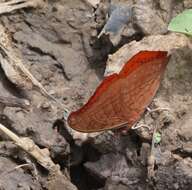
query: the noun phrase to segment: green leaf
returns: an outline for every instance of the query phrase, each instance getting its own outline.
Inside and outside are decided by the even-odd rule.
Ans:
[[[161,141],[161,134],[158,132],[156,132],[155,135],[154,140],[155,138],[154,142],[155,140],[155,144],[159,144]]]
[[[186,10],[172,19],[168,27],[168,30],[172,31],[186,34],[192,36],[192,9],[187,9],[189,10]]]

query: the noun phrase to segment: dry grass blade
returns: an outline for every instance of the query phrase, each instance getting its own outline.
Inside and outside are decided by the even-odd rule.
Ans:
[[[16,10],[29,7],[34,7],[34,8],[43,6],[44,5],[44,1],[42,0],[11,0],[6,2],[0,3],[0,14],[8,13],[13,11]]]

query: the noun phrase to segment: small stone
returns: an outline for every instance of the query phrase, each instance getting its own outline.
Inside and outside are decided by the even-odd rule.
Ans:
[[[179,185],[180,184],[176,183],[172,186],[174,186],[174,189],[177,189],[175,190],[179,189]]]
[[[51,104],[48,102],[44,102],[41,104],[41,108],[46,109],[50,109],[51,108]]]

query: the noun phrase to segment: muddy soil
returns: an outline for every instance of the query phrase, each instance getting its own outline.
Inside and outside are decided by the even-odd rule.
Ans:
[[[168,111],[156,112],[145,118],[146,123],[152,127],[156,124],[161,135],[161,142],[155,147],[155,160],[154,175],[149,179],[147,175],[148,157],[150,152],[152,132],[146,129],[130,130],[127,135],[114,135],[107,131],[83,143],[75,140],[71,134],[66,130],[63,120],[64,109],[46,98],[34,89],[23,92],[8,81],[1,68],[0,96],[9,97],[25,98],[31,101],[31,109],[27,110],[20,108],[6,107],[0,116],[0,122],[20,136],[26,136],[32,138],[39,147],[49,149],[51,158],[61,166],[61,170],[69,175],[72,182],[80,190],[125,190],[129,189],[188,190],[192,187],[192,79],[192,56],[191,41],[187,39],[188,46],[172,51],[172,57],[157,95],[151,104],[150,108],[169,108]],[[106,15],[108,8],[108,2],[103,0],[97,9],[85,0],[49,0],[44,8],[36,9],[24,9],[0,16],[1,23],[7,28],[14,43],[15,49],[22,52],[24,63],[34,76],[47,90],[51,94],[65,105],[70,111],[75,110],[85,103],[103,78],[105,72],[108,55],[115,53],[125,44],[140,42],[144,39],[150,41],[146,38],[155,35],[162,35],[166,37],[170,33],[166,30],[169,19],[186,8],[192,7],[189,1],[151,1],[129,1],[130,7],[134,4],[144,8],[143,15],[139,8],[135,10],[135,23],[130,23],[124,28],[118,41],[115,45],[108,36],[97,37],[107,20]],[[66,188],[51,182],[46,171],[31,158],[10,141],[5,135],[0,135],[0,189],[10,190],[21,189],[32,189],[36,190],[47,189],[61,190]],[[115,3],[127,3],[127,1],[111,1]],[[28,163],[28,166],[18,167],[16,167]],[[177,41],[177,35],[174,40]]]

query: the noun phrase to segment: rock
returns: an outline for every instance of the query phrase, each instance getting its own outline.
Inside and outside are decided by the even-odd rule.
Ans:
[[[108,131],[109,132],[104,132],[99,134],[93,138],[92,138],[90,142],[93,147],[97,149],[100,153],[104,154],[109,153],[124,152],[126,155],[126,152],[132,152],[134,156],[135,155],[134,151],[135,152],[137,148],[133,142],[132,138],[130,134],[124,135],[126,136],[121,136],[121,135],[114,132]]]
[[[182,149],[183,149],[183,153],[188,155],[192,155],[192,146],[191,141],[184,143]]]
[[[116,147],[117,149],[119,142],[118,144],[119,138],[114,136],[116,135],[114,134],[113,133],[109,131],[110,132],[105,132],[98,135],[94,138],[92,140],[92,145],[100,152],[104,154],[111,152],[116,152]]]
[[[107,180],[105,185],[104,190],[118,190],[116,189],[121,190],[127,190],[127,186],[123,185],[124,184],[119,184],[111,180]]]
[[[160,108],[162,109],[158,109],[160,110],[155,113],[158,114],[159,129],[160,128],[166,126],[166,127],[170,125],[175,122],[176,118],[175,117],[174,110],[170,107],[169,103],[165,101],[159,97],[159,98],[154,100],[153,103],[153,107],[156,107],[152,109],[158,108],[156,109]]]
[[[155,8],[154,3],[152,0],[139,0],[141,1],[137,1],[136,5],[134,5],[134,16],[133,20],[136,25],[140,28],[142,32],[146,35],[162,34],[166,32],[167,30],[167,25],[163,19],[159,13],[158,15],[158,10]]]
[[[77,190],[77,187],[71,183],[70,183],[69,179],[68,179],[63,175],[56,174],[49,176],[47,183],[47,187],[45,187],[49,190],[64,190],[62,189],[67,190]]]
[[[133,41],[130,43],[125,45],[112,55],[109,56],[105,72],[105,76],[109,75],[113,73],[118,73],[126,62],[134,55],[140,51],[144,50],[163,51],[173,52],[176,48],[177,49],[184,47],[190,47],[190,40],[186,37],[183,35],[172,33],[165,36],[166,35],[156,35],[143,38],[141,41],[137,42],[138,41]]]
[[[14,34],[14,38],[18,41],[21,41],[28,44],[30,47],[39,51],[46,55],[46,54],[51,56],[55,58],[58,63],[60,63],[61,67],[63,68],[66,75],[67,79],[71,80],[72,78],[76,77],[85,71],[88,64],[87,62],[79,52],[74,50],[73,48],[69,48],[67,47],[61,48],[61,45],[57,44],[54,44],[42,36],[38,34],[35,33],[34,32],[32,36],[28,33],[18,32]],[[51,76],[47,77],[50,78],[50,77]]]
[[[128,7],[126,4],[119,5],[121,4],[116,4],[118,5],[111,5],[109,9],[109,18],[107,21],[107,22],[98,36],[99,37],[100,37],[104,34],[109,35],[109,37],[114,46],[115,46],[119,43],[121,38],[121,34],[123,30],[128,24],[132,19],[132,9],[129,5]]]
[[[165,166],[166,165],[170,164],[174,162],[174,158],[172,157],[172,153],[170,151],[166,150],[164,152],[162,151],[161,150],[159,146],[154,150],[155,161],[158,166],[161,165]]]
[[[47,7],[38,12],[23,15],[18,13],[13,19],[11,15],[6,21],[5,24],[13,34],[13,38],[17,47],[22,51],[24,59],[28,60],[27,63],[32,73],[35,77],[39,78],[48,91],[53,91],[55,92],[54,96],[62,99],[68,90],[68,99],[70,102],[69,108],[79,105],[80,99],[77,103],[73,98],[79,96],[79,94],[84,94],[82,99],[90,96],[90,92],[94,89],[100,80],[94,70],[88,65],[91,61],[95,66],[98,59],[101,64],[103,57],[101,55],[105,50],[105,48],[101,49],[97,49],[97,52],[93,52],[93,48],[91,44],[91,35],[96,32],[96,24],[94,20],[93,8],[86,3],[78,0],[76,0],[76,3],[61,1],[55,1],[52,3],[48,3]],[[36,103],[41,97],[34,99]],[[30,26],[25,23],[30,23]],[[9,24],[11,21],[12,25]]]
[[[191,117],[185,116],[180,122],[178,125],[171,125],[171,127],[164,130],[162,138],[162,144],[163,146],[167,146],[168,149],[178,153],[182,155],[190,155],[191,150],[192,148],[190,144],[192,136],[191,129]]]
[[[14,159],[22,161],[25,159],[21,158],[23,159],[20,159],[20,155],[24,156],[22,155],[24,154],[22,154],[20,149],[14,144],[12,143],[14,142],[6,141],[2,141],[0,145],[0,155],[7,155],[7,157],[10,157]]]
[[[157,171],[155,179],[156,185],[157,190],[167,189],[168,190],[177,189],[188,190],[192,185],[192,162],[191,158],[186,158],[172,165],[169,164],[169,167],[165,166],[160,166]]]
[[[192,141],[192,129],[191,131],[192,123],[192,117],[191,117],[182,124],[180,130],[178,131],[178,135],[180,139],[182,139],[185,143],[185,141],[190,142]]]
[[[120,184],[120,183],[124,184],[128,186],[136,186],[139,182],[140,184],[140,179],[143,174],[142,170],[138,165],[138,168],[135,164],[135,166],[131,165],[136,162],[131,161],[128,157],[118,153],[109,153],[102,156],[101,157],[99,161],[95,162],[86,162],[84,165],[87,170],[94,176],[98,179],[103,180],[110,179],[116,183],[116,184]],[[132,158],[136,160],[136,156]]]
[[[183,1],[185,9],[189,9],[192,8],[192,4],[191,0],[184,0],[184,3]]]
[[[53,110],[51,111],[53,112],[48,112],[37,108],[33,108],[33,111],[28,112],[24,112],[21,110],[13,108],[6,108],[4,112],[7,117],[11,121],[9,125],[5,125],[7,126],[20,136],[30,136],[34,141],[37,145],[51,149],[57,149],[57,151],[52,151],[56,153],[53,155],[62,154],[62,156],[64,151],[66,156],[69,152],[69,145],[65,140],[57,131],[53,130],[53,124],[56,119],[57,118],[53,118],[56,116]]]
[[[16,189],[14,190],[27,189],[31,189],[36,190],[41,189],[41,184],[36,180],[34,180],[32,176],[24,171],[24,169],[20,168],[16,169],[17,166],[19,166],[12,161],[7,158],[3,157],[0,157],[0,188],[3,189],[9,190]]]
[[[87,2],[91,4],[93,7],[97,7],[97,6],[100,2],[100,0],[87,0]]]

